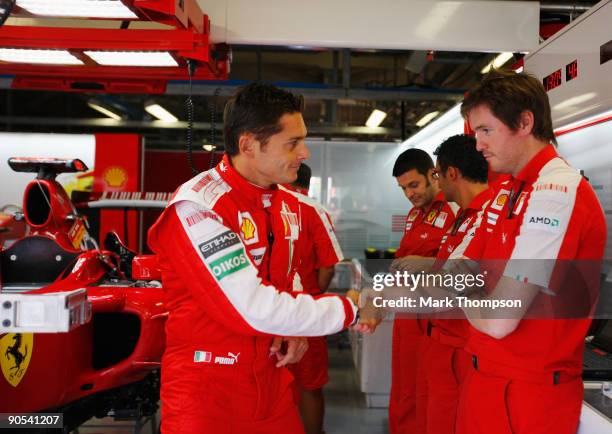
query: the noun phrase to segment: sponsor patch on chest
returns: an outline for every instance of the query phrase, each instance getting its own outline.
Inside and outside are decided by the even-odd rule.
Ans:
[[[439,212],[434,222],[434,227],[443,228],[447,219],[448,215],[448,213],[446,212]]]
[[[251,245],[259,242],[258,232],[257,227],[253,218],[249,211],[243,212],[238,212],[238,221],[241,237],[243,241],[246,245]]]
[[[262,247],[258,248],[249,250],[249,253],[251,257],[257,266],[261,265],[262,262],[266,251],[266,247]]]
[[[491,204],[491,208],[498,211],[501,211],[504,207],[506,203],[509,199],[509,195],[510,191],[506,189],[501,189]]]

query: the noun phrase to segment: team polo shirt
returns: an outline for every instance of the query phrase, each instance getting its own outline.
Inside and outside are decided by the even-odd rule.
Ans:
[[[428,257],[434,257],[438,252],[442,238],[452,224],[456,213],[444,199],[444,195],[440,192],[434,198],[430,206],[425,210],[421,208],[413,208],[406,217],[406,222],[404,234],[399,247],[395,254],[396,258],[412,255],[416,255]]]
[[[474,225],[479,216],[481,216],[485,206],[489,203],[493,196],[493,189],[486,189],[473,198],[467,208],[458,212],[456,217],[446,233],[442,239],[440,249],[435,257],[439,260],[447,260],[451,254],[461,243],[465,236]]]
[[[331,217],[322,205],[305,195],[299,192],[289,184],[282,187],[299,199],[300,227],[300,238],[299,249],[297,253],[300,261],[298,269],[302,291],[314,295],[320,294],[323,290],[319,287],[318,276],[318,270],[322,268],[331,267],[344,259],[343,253],[336,236]]]
[[[493,197],[493,190],[489,188],[483,191],[473,198],[467,208],[459,211],[452,225],[442,239],[442,243],[436,257],[436,262],[434,269],[440,268],[453,252],[456,254],[460,253],[457,249],[461,244],[465,236],[479,225],[486,207]],[[439,318],[431,319],[432,325],[439,328],[440,333],[444,334],[451,337],[467,340],[469,333],[469,322],[465,319],[456,319],[457,313],[451,313],[452,319]],[[440,314],[441,317],[448,316],[444,314]]]
[[[516,262],[507,261],[494,279],[502,275],[543,287],[540,299],[563,297],[575,287],[583,291],[598,291],[599,272],[577,275],[563,269],[561,260],[586,260],[590,263],[599,263],[603,257],[606,237],[606,226],[603,210],[591,186],[579,173],[558,156],[554,147],[550,144],[537,154],[517,176],[502,183],[497,187],[493,199],[486,209],[481,225],[477,228],[473,237],[466,237],[465,257],[475,259],[529,260]],[[473,354],[503,366],[538,372],[564,371],[572,375],[581,375],[584,338],[590,324],[590,319],[523,319],[512,333],[502,339],[495,339],[471,327],[466,349]],[[490,292],[495,287],[495,280],[486,286]]]

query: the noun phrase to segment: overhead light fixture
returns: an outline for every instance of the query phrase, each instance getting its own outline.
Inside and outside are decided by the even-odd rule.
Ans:
[[[177,62],[168,52],[162,51],[84,51],[85,54],[100,65],[107,66],[131,66],[154,67],[174,67],[179,66]]]
[[[491,69],[492,68],[498,68],[502,66],[509,60],[514,56],[512,52],[503,52],[498,55],[481,70],[481,73],[484,74],[488,73]]]
[[[57,17],[86,18],[130,19],[138,19],[138,16],[132,11],[120,0],[17,0],[17,6],[34,15]]]
[[[443,140],[454,135],[464,133],[465,123],[460,113],[461,102],[442,114],[399,145],[396,153],[392,157],[387,164],[392,164],[400,153],[409,148],[417,148],[425,150],[435,160],[433,153]]]
[[[380,110],[376,109],[374,109],[367,120],[365,125],[368,127],[372,128],[380,126],[380,125],[386,117],[387,115],[386,113]]]
[[[203,149],[209,152],[215,151],[216,147],[217,146],[210,144],[207,143],[203,145]]]
[[[153,102],[149,102],[145,104],[145,110],[150,114],[156,118],[162,121],[167,122],[177,122],[178,118],[172,114],[159,104]]]
[[[0,48],[0,60],[7,62],[17,63],[38,64],[69,65],[83,65],[83,62],[66,50],[27,49],[15,48]]]
[[[433,111],[425,115],[420,119],[416,122],[416,126],[421,127],[425,126],[427,124],[435,118],[441,112],[437,111]]]
[[[103,114],[108,117],[119,121],[122,120],[122,116],[116,112],[112,110],[109,106],[99,101],[94,99],[90,99],[87,103],[89,107]]]

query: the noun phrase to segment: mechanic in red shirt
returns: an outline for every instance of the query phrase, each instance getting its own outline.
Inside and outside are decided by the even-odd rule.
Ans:
[[[300,264],[298,268],[301,284],[304,292],[313,295],[323,294],[327,289],[334,275],[334,265],[343,259],[343,254],[335,234],[331,218],[322,205],[307,197],[310,185],[311,173],[311,168],[303,162],[298,171],[298,176],[295,182],[287,188],[296,192],[300,198],[301,228],[304,235],[300,248]],[[306,434],[321,434],[323,430],[323,423],[325,408],[324,398],[322,389],[328,381],[328,359],[327,342],[324,336],[308,337],[308,349],[301,360],[296,363],[287,366],[294,376],[300,397],[299,406]]]
[[[590,323],[588,310],[579,318],[524,318],[526,311],[538,305],[554,305],[577,289],[570,303],[577,303],[580,297],[593,298],[599,283],[599,268],[606,240],[606,226],[602,208],[592,188],[579,172],[570,166],[556,153],[548,98],[541,82],[533,76],[523,73],[491,71],[478,87],[469,93],[460,109],[476,134],[477,144],[493,171],[511,174],[511,178],[497,187],[480,226],[463,240],[468,246],[455,257],[477,260],[500,260],[499,272],[489,277],[485,288],[489,299],[507,300],[519,297],[523,302],[521,308],[489,318],[464,308],[471,325],[466,349],[472,356],[473,366],[462,391],[458,413],[458,433],[576,434],[583,396],[583,385],[581,377],[584,339]]]
[[[345,297],[326,295],[315,297],[305,294],[294,296],[286,291],[298,282],[300,230],[299,198],[278,188],[276,184],[294,182],[301,162],[310,156],[304,141],[306,130],[301,113],[303,100],[289,93],[269,85],[252,84],[240,90],[224,109],[226,155],[216,168],[200,174],[181,186],[149,233],[149,245],[158,256],[167,297],[166,348],[162,361],[162,429],[164,433],[197,434],[230,432],[263,433],[279,432],[303,434],[304,430],[293,396],[293,379],[285,365],[298,359],[306,348],[304,338],[289,338],[289,352],[280,355],[280,341],[274,336],[320,336],[341,331],[356,320],[354,303]]]
[[[395,267],[402,257],[413,255],[432,257],[437,254],[442,238],[454,220],[454,211],[444,199],[438,187],[432,159],[425,151],[418,149],[408,149],[398,156],[392,172],[399,186],[413,206],[406,219],[405,231],[396,255]],[[417,421],[417,406],[416,385],[417,379],[418,361],[422,351],[426,349],[420,347],[426,321],[409,318],[401,318],[401,314],[394,319],[392,347],[392,377],[389,410],[389,430],[391,434],[419,432],[418,429],[424,425],[424,416]],[[426,397],[419,397],[420,408],[424,409],[426,405]]]
[[[492,192],[487,183],[488,165],[481,153],[476,150],[476,139],[467,135],[456,135],[445,140],[433,154],[437,156],[436,167],[439,187],[448,201],[458,204],[460,209],[450,228],[444,236],[439,250],[435,258],[407,257],[401,269],[414,273],[422,271],[436,271],[441,267],[453,251],[457,250],[465,236],[482,217],[484,210],[492,198]],[[428,350],[423,359],[425,381],[419,381],[416,387],[425,388],[425,391],[417,390],[418,396],[427,395],[426,428],[421,432],[429,434],[449,434],[455,432],[457,408],[461,386],[471,366],[471,357],[464,350],[469,328],[468,320],[457,318],[463,316],[461,310],[456,310],[429,317],[426,328]]]

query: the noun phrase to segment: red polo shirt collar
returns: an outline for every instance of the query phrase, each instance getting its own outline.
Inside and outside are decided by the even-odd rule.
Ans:
[[[558,156],[557,152],[552,144],[549,144],[535,155],[517,175],[514,179],[531,184],[536,180],[541,170],[549,161]]]
[[[486,201],[490,200],[493,196],[493,192],[491,188],[487,188],[480,193],[475,197],[472,200],[468,206],[468,209],[476,210],[480,210],[483,206]]]
[[[425,212],[425,216],[426,215],[432,210],[434,206],[439,204],[441,202],[445,202],[446,200],[444,196],[442,191],[440,191],[433,199],[426,211],[423,207],[419,208],[416,209],[418,209]]]

